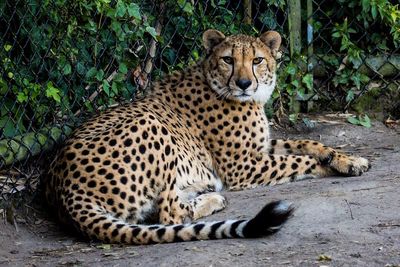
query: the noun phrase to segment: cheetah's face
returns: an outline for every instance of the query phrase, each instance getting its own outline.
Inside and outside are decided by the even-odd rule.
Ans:
[[[241,101],[255,101],[264,103],[270,98],[275,86],[276,76],[275,72],[276,68],[276,62],[275,57],[281,42],[281,38],[278,32],[271,31],[264,33],[258,38],[242,35],[237,35],[225,37],[221,32],[214,30],[207,30],[203,35],[203,43],[207,51],[207,56],[204,63],[206,77],[210,86],[217,94],[222,99],[229,99]]]

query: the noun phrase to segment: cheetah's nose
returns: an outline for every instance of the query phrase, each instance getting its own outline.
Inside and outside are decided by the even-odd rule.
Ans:
[[[243,79],[238,79],[240,80],[236,80],[236,82],[235,82],[237,86],[243,90],[247,89],[251,84],[252,82],[251,80]]]

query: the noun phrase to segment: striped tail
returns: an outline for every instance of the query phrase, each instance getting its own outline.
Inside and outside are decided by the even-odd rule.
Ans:
[[[276,201],[268,204],[253,218],[249,220],[231,220],[212,222],[202,222],[191,224],[165,225],[133,225],[111,217],[102,215],[94,216],[92,222],[84,228],[86,233],[92,237],[110,243],[141,244],[167,243],[174,242],[215,239],[232,238],[252,238],[261,237],[278,231],[285,221],[289,218],[293,211],[293,207],[289,204],[283,201]]]

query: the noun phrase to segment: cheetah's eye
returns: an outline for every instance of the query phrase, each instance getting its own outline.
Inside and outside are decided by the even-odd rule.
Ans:
[[[256,65],[260,64],[264,59],[265,58],[259,57],[253,59],[253,64]]]
[[[226,57],[222,57],[222,60],[226,63],[230,65],[233,64],[233,58],[228,56],[224,56]]]

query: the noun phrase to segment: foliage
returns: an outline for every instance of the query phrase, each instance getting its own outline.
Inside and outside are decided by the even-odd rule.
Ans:
[[[346,120],[350,123],[355,125],[359,125],[363,126],[367,128],[369,128],[373,125],[371,125],[371,121],[367,114],[363,116],[360,115],[356,117],[350,117]]]
[[[314,27],[317,31],[318,39],[314,44],[318,51],[325,53],[334,53],[338,56],[340,60],[333,62],[329,62],[332,71],[331,80],[336,91],[342,92],[344,103],[340,104],[347,108],[354,99],[355,92],[360,93],[370,81],[369,77],[359,69],[369,55],[387,55],[400,48],[400,9],[398,4],[393,4],[397,1],[383,0],[364,0],[360,1],[354,0],[340,0],[338,1],[326,1],[323,6],[319,6],[323,9],[314,22]],[[333,24],[333,28],[322,26]],[[333,44],[327,47],[327,43]]]
[[[65,0],[48,0],[44,1],[30,0],[17,1],[17,6],[9,6],[5,2],[0,8],[2,23],[14,28],[3,35],[4,41],[0,56],[3,66],[0,82],[1,89],[0,94],[4,100],[0,105],[2,115],[0,123],[4,136],[10,137],[27,130],[40,128],[47,122],[62,119],[64,115],[70,117],[79,110],[110,104],[123,98],[130,98],[134,90],[131,84],[125,81],[129,67],[137,65],[140,57],[145,53],[140,47],[152,38],[156,38],[155,29],[151,26],[153,18],[147,14],[150,7],[129,1],[94,0],[72,1],[67,4]],[[102,90],[100,97],[88,102],[89,96],[101,86]],[[106,79],[113,74],[111,80]],[[8,118],[2,114],[9,114]]]

